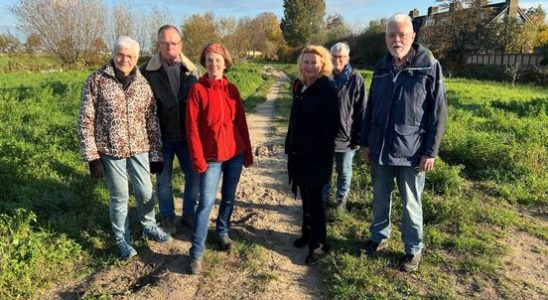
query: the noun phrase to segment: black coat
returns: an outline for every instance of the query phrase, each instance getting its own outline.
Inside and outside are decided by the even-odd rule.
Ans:
[[[166,142],[175,142],[186,141],[185,119],[185,115],[188,92],[193,84],[197,82],[199,75],[195,66],[185,58],[181,66],[180,83],[180,89],[178,95],[174,95],[170,86],[168,76],[162,65],[158,53],[146,63],[141,66],[140,70],[143,75],[148,81],[153,91],[157,106],[157,110],[161,128],[162,140]]]
[[[293,99],[288,130],[285,143],[285,152],[288,156],[288,167],[289,179],[295,193],[297,185],[324,185],[330,180],[334,153],[334,140],[339,128],[339,113],[337,92],[332,81],[325,77],[320,77],[302,93],[302,84],[300,80],[296,80],[293,85]]]

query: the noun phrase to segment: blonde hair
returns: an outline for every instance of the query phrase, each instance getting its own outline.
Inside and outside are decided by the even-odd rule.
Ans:
[[[325,47],[317,45],[309,45],[302,49],[297,61],[298,73],[298,77],[304,84],[304,76],[301,71],[301,68],[304,54],[310,53],[315,54],[319,56],[322,67],[320,71],[320,75],[325,76],[329,76],[332,74],[333,66],[331,59],[331,55]]]

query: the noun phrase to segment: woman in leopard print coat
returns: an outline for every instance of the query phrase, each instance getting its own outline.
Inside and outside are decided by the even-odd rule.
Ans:
[[[89,76],[84,87],[78,122],[78,134],[83,157],[88,162],[92,178],[97,179],[105,177],[110,194],[109,210],[111,223],[117,245],[119,246],[122,258],[126,259],[138,254],[131,245],[127,209],[129,196],[128,183],[130,179],[136,199],[140,222],[144,228],[143,235],[159,242],[167,242],[171,240],[170,236],[157,227],[153,207],[153,194],[150,173],[161,172],[162,164],[160,130],[153,93],[147,81],[136,67],[139,50],[139,44],[128,37],[121,37],[115,42],[113,59],[100,69]]]

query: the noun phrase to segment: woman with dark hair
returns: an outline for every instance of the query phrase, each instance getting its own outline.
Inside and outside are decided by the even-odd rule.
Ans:
[[[190,269],[192,274],[200,274],[202,269],[201,264],[206,242],[210,212],[215,201],[218,185],[222,174],[223,180],[221,191],[222,196],[216,226],[216,235],[219,246],[224,250],[230,249],[233,241],[229,238],[230,220],[234,206],[236,190],[241,174],[242,166],[249,167],[253,162],[252,152],[243,104],[237,87],[229,82],[223,73],[231,67],[231,56],[227,49],[219,44],[213,43],[206,46],[201,53],[200,61],[207,71],[191,89],[189,93],[186,114],[186,127],[190,153],[193,166],[196,172],[200,173],[200,195],[194,222],[190,253],[191,259]]]
[[[330,181],[334,150],[334,141],[339,127],[339,112],[337,94],[334,84],[328,77],[332,72],[333,68],[329,51],[323,47],[311,45],[304,48],[298,58],[298,78],[293,85],[293,100],[288,130],[285,145],[285,151],[288,156],[288,170],[292,191],[296,194],[298,189],[302,198],[303,212],[302,234],[293,244],[299,248],[308,245],[310,250],[305,263],[311,265],[318,263],[319,259],[328,253],[329,249],[326,239],[326,231],[325,208],[322,198],[323,188]]]

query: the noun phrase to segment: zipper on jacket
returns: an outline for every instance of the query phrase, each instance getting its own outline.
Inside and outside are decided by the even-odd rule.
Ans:
[[[126,104],[126,123],[128,142],[128,147],[130,156],[133,156],[133,152],[131,148],[131,144],[130,139],[131,141],[130,135],[131,130],[130,132],[129,116],[129,106],[128,99],[125,89],[124,92],[124,96]],[[129,90],[129,85],[128,88]]]

